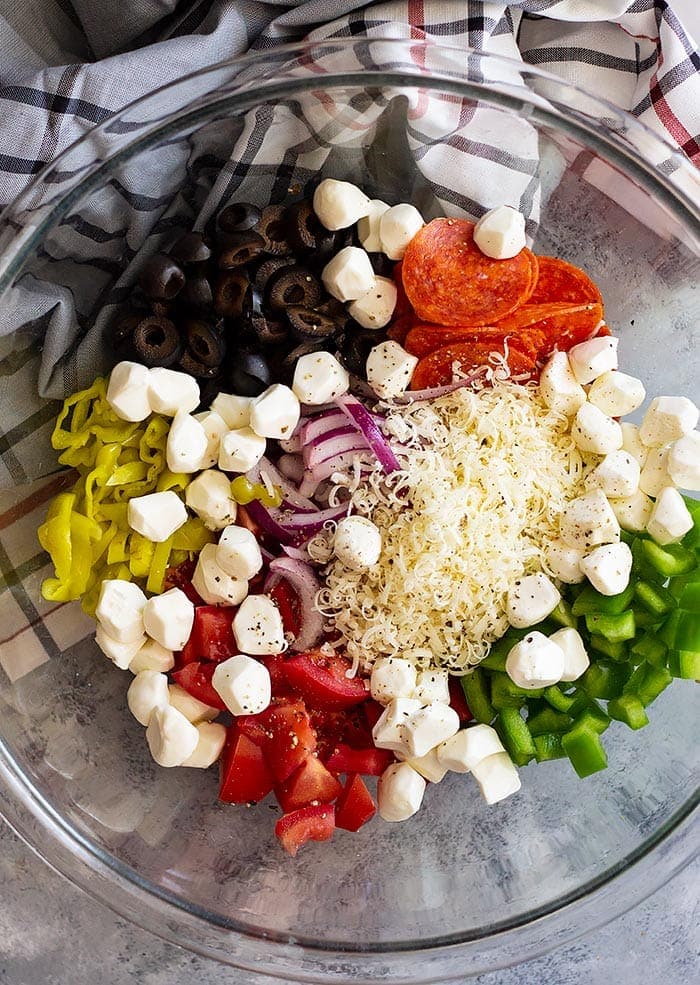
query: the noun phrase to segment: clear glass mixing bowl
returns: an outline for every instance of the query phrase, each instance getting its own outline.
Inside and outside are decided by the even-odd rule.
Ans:
[[[3,217],[0,231],[3,332],[23,320],[25,327],[0,341],[3,488],[0,505],[0,784],[5,818],[49,863],[117,911],[159,935],[230,964],[297,980],[436,982],[524,960],[599,925],[650,892],[686,863],[696,848],[700,745],[697,740],[697,697],[691,684],[676,682],[654,705],[650,725],[638,734],[615,726],[605,735],[611,767],[582,783],[564,761],[524,769],[522,793],[495,807],[486,807],[464,777],[453,776],[429,790],[424,809],[406,825],[373,824],[287,858],[273,841],[273,812],[267,803],[248,810],[217,804],[217,771],[162,770],[150,761],[141,729],[125,708],[127,677],[99,655],[78,606],[48,606],[38,592],[48,570],[35,538],[48,498],[63,482],[48,442],[55,403],[107,364],[102,331],[130,291],[139,258],[170,242],[196,220],[200,226],[227,199],[280,200],[322,174],[349,179],[389,202],[412,201],[428,216],[478,212],[505,200],[526,210],[536,252],[558,254],[584,267],[603,289],[610,324],[621,339],[621,365],[647,381],[649,393],[698,394],[698,173],[676,152],[617,108],[531,68],[492,57],[415,42],[372,39],[284,48],[219,65],[154,92],[89,131],[37,177]]]

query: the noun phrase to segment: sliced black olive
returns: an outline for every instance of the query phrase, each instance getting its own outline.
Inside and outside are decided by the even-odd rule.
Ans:
[[[199,310],[206,310],[212,307],[213,301],[213,295],[211,285],[208,278],[202,273],[192,273],[187,278],[186,283],[179,296],[178,301],[184,302],[190,306]]]
[[[170,300],[176,296],[185,284],[185,275],[180,266],[169,255],[158,253],[148,259],[142,269],[139,278],[140,285],[149,298],[159,300]]]
[[[213,326],[206,321],[192,319],[185,322],[184,327],[184,333],[188,350],[192,357],[207,367],[218,367],[221,363],[225,354],[226,347],[223,335]]]
[[[149,367],[164,367],[173,365],[181,357],[183,350],[183,345],[181,337],[174,323],[166,318],[154,316],[141,320],[134,330],[131,342],[136,355],[141,363]]]
[[[254,280],[255,287],[261,292],[265,289],[269,281],[277,272],[286,267],[294,265],[294,260],[290,257],[273,257],[267,259],[260,265],[255,273]]]
[[[218,259],[218,266],[222,269],[231,269],[241,267],[261,254],[265,245],[263,237],[253,230],[248,230],[231,233],[228,237],[226,243]]]
[[[352,373],[361,378],[366,378],[366,362],[372,348],[386,339],[383,333],[360,330],[353,331],[348,330],[345,334],[340,351],[342,360],[346,368]]]
[[[289,256],[293,251],[289,236],[289,222],[286,208],[281,205],[270,205],[263,209],[260,220],[257,225],[257,230],[263,238],[265,243],[265,252],[278,256]]]
[[[205,241],[202,233],[192,231],[185,234],[177,240],[170,251],[171,256],[180,263],[185,265],[202,263],[210,259],[211,255],[211,250]]]
[[[282,311],[291,305],[300,305],[307,308],[314,308],[321,300],[321,285],[317,278],[306,268],[294,265],[283,269],[269,279],[264,298],[272,310]]]
[[[111,344],[115,351],[124,353],[131,352],[133,336],[135,330],[137,326],[143,319],[144,315],[139,313],[132,313],[116,322],[111,329],[109,336]]]
[[[187,349],[182,356],[178,365],[181,370],[199,379],[210,379],[215,377],[219,372],[220,366],[208,366],[199,360]]]
[[[352,320],[352,319],[345,305],[335,298],[331,298],[316,306],[315,310],[332,318],[337,324],[343,330]]]
[[[395,266],[395,262],[389,259],[384,253],[378,252],[370,252],[368,255],[375,275],[383,277],[391,278]]]
[[[306,199],[291,207],[289,219],[290,223],[289,234],[294,245],[300,250],[317,250],[325,240],[333,236],[320,222],[314,211],[310,200]]]
[[[311,353],[320,351],[324,349],[326,345],[325,339],[314,342],[306,342],[297,346],[286,355],[282,360],[281,367],[286,376],[294,369],[298,359],[302,356]]]
[[[237,318],[242,315],[250,289],[250,282],[247,276],[243,271],[233,270],[227,270],[220,273],[214,289],[214,309],[217,314],[229,318]]]
[[[155,300],[151,302],[151,312],[154,316],[168,319],[172,317],[173,305],[171,302]]]
[[[261,217],[261,210],[256,206],[249,203],[233,203],[224,208],[217,216],[216,221],[217,232],[227,234],[248,230],[257,225]]]
[[[271,377],[269,365],[261,354],[254,352],[242,352],[236,354],[236,361],[229,371],[228,376],[228,384],[233,392],[239,395],[253,397],[258,396],[270,385]]]
[[[289,333],[288,326],[281,320],[272,319],[267,317],[262,313],[253,313],[250,319],[250,323],[260,344],[269,345],[281,344],[287,340]]]
[[[312,341],[316,339],[323,339],[332,337],[342,328],[335,319],[316,310],[299,305],[292,305],[286,311],[294,336],[302,341]]]

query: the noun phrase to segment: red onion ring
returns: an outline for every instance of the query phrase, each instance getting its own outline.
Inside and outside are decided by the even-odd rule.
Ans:
[[[315,607],[315,600],[320,584],[313,568],[303,561],[288,557],[274,559],[269,566],[269,574],[265,584],[265,591],[269,591],[281,578],[286,579],[299,598],[301,610],[300,632],[290,645],[290,649],[296,652],[302,652],[310,649],[317,645],[323,635],[323,618]]]

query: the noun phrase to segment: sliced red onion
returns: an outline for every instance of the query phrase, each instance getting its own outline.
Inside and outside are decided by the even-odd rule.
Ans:
[[[301,417],[306,418],[315,416],[320,413],[324,413],[335,410],[334,404],[330,402],[322,405],[314,405],[302,403],[301,406]]]
[[[300,548],[289,545],[283,545],[282,548],[283,553],[288,557],[292,559],[308,563],[309,559],[309,554],[304,548]]]
[[[297,533],[301,531],[304,533],[304,540],[321,530],[326,522],[338,520],[347,514],[348,508],[348,504],[342,504],[336,507],[330,507],[324,510],[317,511],[315,515],[301,514],[291,517],[286,521],[286,525],[289,531]]]
[[[337,403],[344,415],[361,431],[369,446],[376,456],[385,472],[390,473],[400,469],[400,465],[380,427],[373,414],[367,410],[357,398],[350,394],[345,394],[337,398]]]
[[[317,645],[323,635],[323,618],[316,609],[315,600],[320,584],[312,567],[303,561],[287,557],[274,559],[269,566],[269,575],[265,585],[265,591],[269,591],[281,578],[286,579],[299,598],[301,611],[300,632],[290,645],[290,649],[296,652],[303,652]]]
[[[273,485],[278,486],[282,491],[284,500],[296,508],[314,512],[317,508],[311,500],[301,495],[296,487],[289,479],[282,475],[276,467],[264,456],[246,475],[251,483],[261,482],[261,472],[264,471]]]
[[[297,536],[280,523],[276,516],[270,511],[258,500],[253,500],[245,506],[248,513],[255,523],[257,523],[263,531],[273,537],[276,541],[282,545],[287,544],[295,544],[299,542],[299,537]]]
[[[303,460],[307,470],[313,472],[316,466],[321,463],[350,452],[369,452],[370,449],[360,433],[351,427],[348,434],[336,434],[328,439],[320,440],[304,447],[303,454]]]
[[[348,423],[347,418],[337,407],[331,412],[327,412],[307,420],[301,425],[300,434],[302,445],[309,443],[326,434],[336,428],[340,428],[347,427]]]
[[[283,454],[278,461],[278,466],[280,471],[285,477],[298,484],[302,479],[304,471],[304,462],[301,455],[297,454]]]
[[[353,467],[355,459],[359,457],[362,463],[371,465],[375,464],[373,455],[369,449],[359,449],[348,450],[318,463],[312,469],[308,470],[311,477],[318,483],[328,478],[335,472],[344,470]],[[372,461],[369,460],[371,456]]]
[[[470,386],[484,374],[480,371],[474,371],[469,377],[438,387],[415,391],[407,391],[394,399],[394,403],[403,406],[417,402],[430,401],[455,391],[462,388]]]

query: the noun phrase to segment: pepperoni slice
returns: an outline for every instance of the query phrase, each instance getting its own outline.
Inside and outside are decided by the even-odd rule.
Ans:
[[[505,347],[502,339],[498,348],[482,341],[453,343],[436,350],[420,360],[414,372],[411,382],[411,390],[419,390],[446,385],[452,382],[454,364],[458,362],[461,372],[466,373],[483,366],[492,365],[491,358],[495,350],[505,355]],[[535,368],[533,357],[509,343],[507,360],[512,376],[532,375]]]
[[[511,259],[495,260],[482,253],[475,244],[473,238],[474,224],[464,219],[440,218],[431,221],[418,232],[409,244],[403,260],[401,275],[408,300],[421,320],[443,325],[472,326],[488,325],[503,318],[522,304],[531,291],[535,270],[530,251],[525,249]]]
[[[576,304],[595,302],[602,304],[602,296],[597,286],[584,271],[574,265],[556,257],[538,256],[539,266],[536,285],[528,301],[534,304],[549,302],[566,302]]]
[[[547,304],[541,303],[526,304],[502,320],[495,326],[497,330],[516,338],[528,337],[534,344],[538,335],[541,339],[536,355],[541,359],[549,355],[555,348],[566,351],[573,346],[594,336],[601,326],[603,315],[602,305],[597,302],[575,305],[556,302]]]
[[[460,343],[480,343],[490,347],[492,351],[503,351],[503,342],[506,337],[523,351],[527,351],[535,359],[546,342],[545,336],[537,330],[520,332],[512,334],[500,330],[500,326],[481,326],[477,327],[453,326],[438,326],[420,323],[411,328],[402,344],[407,351],[421,359],[425,356],[445,346]]]

